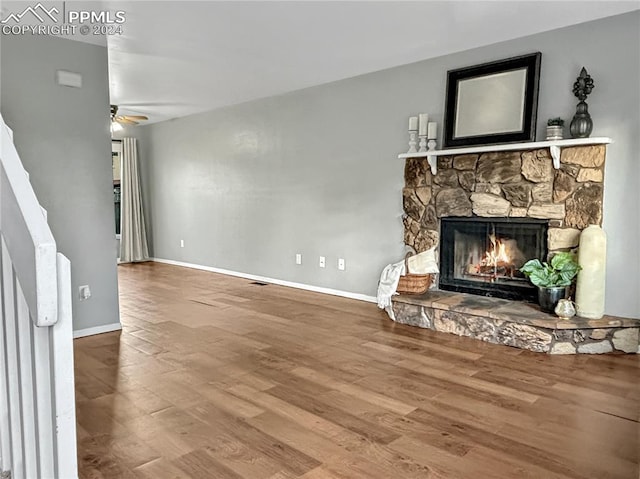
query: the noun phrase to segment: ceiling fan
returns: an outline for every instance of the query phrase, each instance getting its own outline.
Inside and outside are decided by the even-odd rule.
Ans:
[[[141,121],[148,120],[148,117],[143,115],[118,115],[118,105],[111,105],[111,127],[112,131],[117,131],[122,129],[124,125],[137,125]]]

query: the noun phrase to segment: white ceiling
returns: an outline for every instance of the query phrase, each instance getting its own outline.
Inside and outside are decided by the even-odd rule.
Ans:
[[[303,1],[292,2],[148,1],[104,2],[112,10],[126,11],[123,35],[108,36],[111,102],[120,105],[122,113],[146,113],[153,122],[184,116],[220,107],[278,94],[463,50],[613,15],[640,8],[640,1],[572,1],[381,1],[323,2]]]

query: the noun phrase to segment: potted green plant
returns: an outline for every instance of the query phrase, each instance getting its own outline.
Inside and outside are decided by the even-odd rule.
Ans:
[[[563,139],[564,120],[559,117],[555,117],[557,118],[552,118],[547,121],[546,138],[548,140],[558,140]]]
[[[532,284],[538,287],[538,302],[542,311],[553,313],[556,306],[559,300],[566,298],[567,289],[572,283],[577,274],[581,268],[577,262],[573,254],[565,252],[561,252],[556,254],[552,257],[550,262],[542,262],[538,259],[533,259],[526,262],[520,269],[523,274],[528,277]]]

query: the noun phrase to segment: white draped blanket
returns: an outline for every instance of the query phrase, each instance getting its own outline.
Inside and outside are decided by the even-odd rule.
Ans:
[[[403,261],[398,263],[388,265],[383,269],[378,286],[377,299],[378,307],[382,309],[386,308],[391,305],[391,296],[396,293],[396,291],[400,276],[405,275],[405,263]]]
[[[397,287],[400,277],[406,274],[405,261],[400,262],[388,265],[383,269],[378,286],[377,295],[377,303],[379,308],[385,309],[391,318],[395,320],[391,305],[391,297],[396,294]],[[411,273],[418,274],[435,274],[439,272],[435,258],[435,247],[424,252],[413,256],[408,259],[409,269]]]

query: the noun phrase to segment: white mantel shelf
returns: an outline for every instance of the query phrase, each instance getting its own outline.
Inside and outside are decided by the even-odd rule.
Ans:
[[[547,141],[516,143],[493,145],[487,145],[439,150],[429,150],[424,152],[408,153],[398,155],[398,159],[421,158],[426,157],[431,167],[432,174],[437,174],[437,157],[478,153],[503,151],[530,150],[549,148],[555,169],[560,169],[560,162],[561,148],[566,147],[605,144],[611,144],[613,139],[606,137],[598,137],[594,138],[586,138],[555,140]]]

